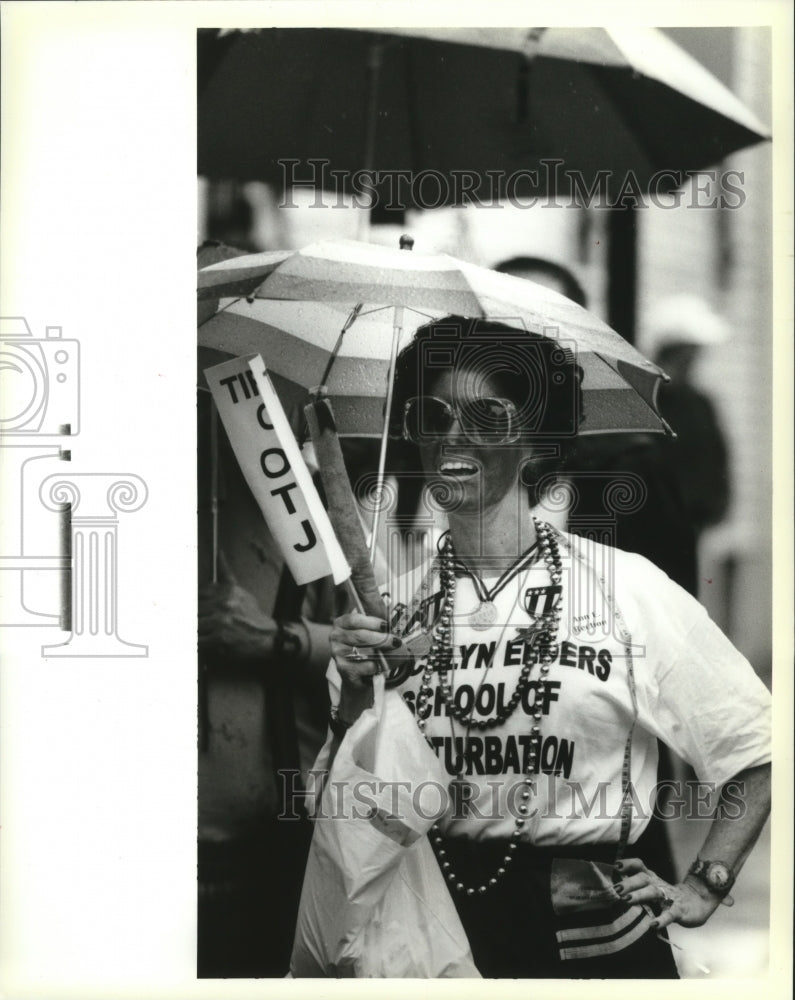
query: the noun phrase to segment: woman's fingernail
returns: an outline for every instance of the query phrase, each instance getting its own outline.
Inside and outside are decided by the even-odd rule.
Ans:
[[[619,884],[615,886],[615,891],[620,895],[624,893],[625,891],[624,887]]]
[[[378,628],[380,632],[385,633],[388,631],[388,625],[386,621],[381,621]]]
[[[402,641],[399,637],[393,636],[391,642],[392,648],[396,649],[402,645]]]
[[[617,870],[622,870],[623,866],[622,862],[616,862],[613,867]]]

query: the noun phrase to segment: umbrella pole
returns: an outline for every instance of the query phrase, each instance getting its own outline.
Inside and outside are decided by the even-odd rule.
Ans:
[[[368,51],[368,95],[367,102],[365,142],[363,161],[364,170],[372,172],[375,160],[375,151],[376,129],[378,114],[378,95],[384,46],[383,42],[375,42]],[[357,220],[357,238],[364,241],[369,233],[370,221],[370,209],[362,209]]]
[[[381,505],[385,473],[386,457],[393,396],[393,387],[398,346],[402,332],[404,312],[402,305],[395,308],[392,345],[391,349],[386,397],[384,425],[382,432],[376,488],[376,501],[374,508],[369,550],[370,554],[370,562],[374,567],[377,545],[377,539],[380,522]]]
[[[219,465],[218,442],[218,415],[215,402],[211,400],[210,425],[210,487],[212,546],[211,561],[212,583],[218,583],[219,522]]]
[[[218,415],[214,400],[210,399],[210,495],[211,517],[211,579],[214,584],[218,582],[219,544],[219,465],[218,442]],[[200,658],[198,670],[197,712],[198,748],[200,752],[206,752],[209,747],[210,718],[209,713],[209,671],[207,662]]]

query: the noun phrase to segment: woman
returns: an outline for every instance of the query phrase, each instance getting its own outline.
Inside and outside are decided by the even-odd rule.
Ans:
[[[445,507],[449,526],[431,563],[391,588],[398,598],[390,623],[356,613],[337,618],[330,640],[340,682],[331,727],[337,740],[371,701],[371,677],[379,668],[373,651],[402,644],[403,661],[391,677],[450,776],[448,809],[430,833],[482,976],[493,977],[677,977],[665,926],[700,926],[721,905],[769,813],[769,695],[752,670],[694,600],[644,558],[557,532],[544,521],[543,482],[560,462],[581,418],[580,370],[571,355],[554,342],[455,317],[422,328],[398,361],[393,408],[404,438],[417,444],[424,474]],[[643,842],[656,775],[658,737],[693,765],[701,781],[714,783],[716,812],[698,857],[683,881],[673,886],[657,876]]]

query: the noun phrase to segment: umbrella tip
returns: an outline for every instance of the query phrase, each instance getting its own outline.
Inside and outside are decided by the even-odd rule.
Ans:
[[[399,248],[402,250],[412,250],[414,246],[414,238],[407,234],[402,234],[399,240]]]

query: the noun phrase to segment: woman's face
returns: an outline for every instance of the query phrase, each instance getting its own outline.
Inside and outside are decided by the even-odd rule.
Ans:
[[[450,486],[450,502],[443,505],[449,510],[457,509],[464,513],[487,510],[501,504],[512,492],[518,500],[524,489],[520,484],[520,472],[523,462],[530,457],[530,449],[525,445],[493,443],[485,444],[474,443],[463,433],[459,420],[455,419],[447,432],[442,436],[421,443],[419,447],[424,473],[429,477]],[[487,375],[469,379],[466,372],[445,370],[425,391],[429,394],[451,404],[473,401],[472,383],[477,382],[477,397],[506,397],[498,382]]]

